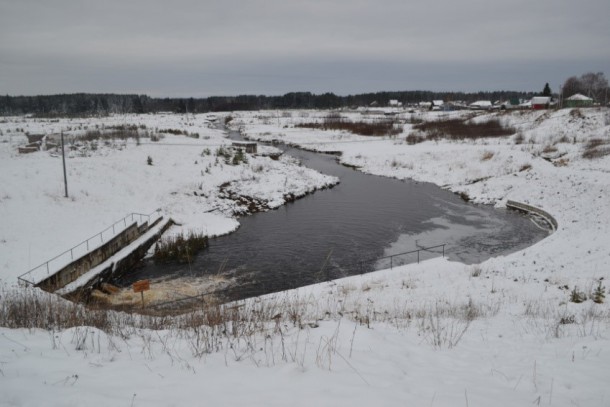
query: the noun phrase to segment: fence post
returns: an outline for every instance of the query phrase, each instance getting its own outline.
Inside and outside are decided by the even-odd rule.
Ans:
[[[70,249],[71,257],[72,261],[73,259],[73,249]]]
[[[88,240],[86,240],[86,244],[87,252],[89,251],[89,245]]]
[[[393,269],[393,256],[390,256],[391,264],[391,269]]]
[[[46,262],[47,275],[49,275],[50,271],[49,270],[49,262]]]
[[[442,248],[442,255],[444,259],[445,246],[443,243]]]
[[[419,265],[420,259],[420,250],[417,250],[417,262]]]

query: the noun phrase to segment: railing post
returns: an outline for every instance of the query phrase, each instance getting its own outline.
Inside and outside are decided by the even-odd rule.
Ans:
[[[70,249],[71,257],[72,261],[73,259],[73,249]]]
[[[87,253],[89,250],[89,244],[87,239],[86,241]]]
[[[417,262],[419,265],[420,261],[420,250],[417,250]]]
[[[46,262],[47,275],[49,275],[50,271],[49,270],[49,262]]]
[[[113,234],[115,234],[115,224],[112,225]]]
[[[393,269],[393,256],[390,256],[391,264],[391,269]]]
[[[445,246],[443,243],[442,248],[442,255],[444,259]]]

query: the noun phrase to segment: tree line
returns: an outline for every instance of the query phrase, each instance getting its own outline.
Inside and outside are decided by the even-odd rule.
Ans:
[[[564,83],[562,87],[562,94],[564,98],[567,98],[578,93],[589,97],[600,103],[607,103],[610,92],[608,81],[603,72],[591,72],[583,74],[579,77],[573,76],[568,78]]]
[[[470,92],[399,91],[395,92],[380,92],[341,96],[332,93],[314,94],[310,92],[293,92],[278,96],[252,95],[226,96],[217,96],[202,98],[155,98],[144,95],[126,94],[90,94],[86,93],[26,96],[0,96],[0,115],[14,115],[31,114],[42,117],[65,116],[90,116],[130,113],[154,113],[163,112],[186,113],[199,113],[223,111],[286,109],[327,109],[377,105],[386,107],[390,100],[397,100],[405,106],[423,101],[442,100],[446,102],[461,101],[468,103],[478,100],[507,100],[517,98],[531,98],[535,93],[510,91]]]

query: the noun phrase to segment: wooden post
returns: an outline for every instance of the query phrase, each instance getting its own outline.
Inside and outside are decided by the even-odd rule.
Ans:
[[[65,191],[65,197],[68,198],[68,193],[67,176],[65,158],[64,139],[63,130],[61,133],[61,137],[62,157],[63,173],[64,177]]]
[[[150,289],[150,280],[140,280],[132,284],[135,293],[140,292],[141,294],[142,310],[144,307],[144,291],[146,291]]]

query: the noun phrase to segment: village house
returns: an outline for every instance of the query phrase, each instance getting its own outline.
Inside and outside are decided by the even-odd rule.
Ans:
[[[579,107],[589,107],[593,106],[593,99],[581,94],[578,93],[571,96],[565,100],[565,107],[572,107],[570,108]]]
[[[479,100],[469,105],[469,108],[473,110],[488,110],[492,109],[492,105],[491,101],[485,100]]]
[[[551,97],[545,96],[536,96],[531,99],[531,108],[535,110],[547,109],[550,107],[551,103]]]

